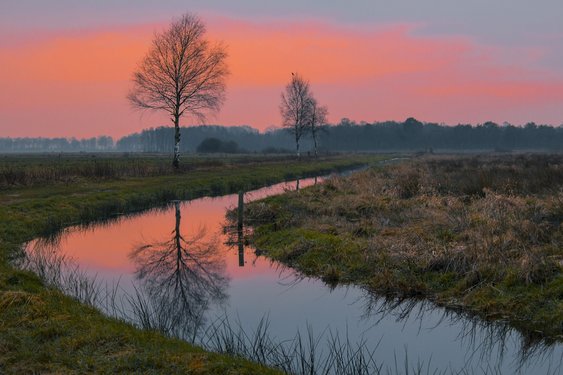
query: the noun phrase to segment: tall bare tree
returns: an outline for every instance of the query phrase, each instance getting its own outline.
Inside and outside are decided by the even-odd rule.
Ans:
[[[281,95],[281,99],[280,111],[282,119],[282,125],[285,127],[295,136],[297,157],[300,157],[300,139],[305,134],[308,129],[308,115],[310,103],[310,93],[309,82],[296,73],[292,73],[292,78],[289,84],[285,87],[285,91]]]
[[[327,121],[328,110],[326,106],[319,106],[317,101],[311,94],[309,99],[308,108],[308,124],[314,144],[314,154],[316,158],[318,155],[318,134],[323,128]]]
[[[127,98],[135,108],[166,111],[170,116],[175,128],[175,139],[173,164],[176,169],[179,165],[180,151],[180,118],[187,114],[194,116],[199,120],[204,120],[207,113],[212,112],[217,112],[224,100],[225,80],[229,72],[226,62],[227,55],[225,46],[219,43],[212,44],[205,38],[206,28],[202,21],[195,15],[187,13],[180,18],[172,22],[169,28],[155,35],[152,45],[144,58],[140,63],[133,77],[133,86]]]

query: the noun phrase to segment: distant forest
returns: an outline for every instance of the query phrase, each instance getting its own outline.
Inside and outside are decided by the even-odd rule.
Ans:
[[[448,126],[440,124],[419,122],[412,117],[403,122],[356,123],[344,118],[338,125],[324,126],[320,136],[320,152],[358,151],[514,151],[518,150],[563,151],[563,126],[556,127],[529,123],[522,127],[509,124],[499,125],[490,121],[476,126],[466,125]],[[144,130],[115,140],[108,136],[104,136],[85,139],[65,138],[0,138],[0,152],[156,152],[171,153],[174,146],[174,128],[166,126]],[[197,152],[256,153],[278,153],[293,152],[296,142],[284,128],[262,132],[247,126],[228,127],[224,126],[196,126],[182,128],[181,151],[189,153]],[[307,138],[303,143],[303,150],[310,150],[312,142]]]

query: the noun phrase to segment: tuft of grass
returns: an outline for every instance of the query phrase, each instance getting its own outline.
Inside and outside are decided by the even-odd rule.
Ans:
[[[253,241],[262,252],[309,275],[321,277],[329,283],[350,282],[366,286],[375,291],[392,296],[427,298],[441,305],[460,308],[489,320],[505,320],[526,335],[539,335],[549,340],[562,340],[563,331],[563,155],[455,156],[427,157],[385,167],[375,168],[346,177],[335,177],[321,185],[247,205],[248,224],[255,226]]]

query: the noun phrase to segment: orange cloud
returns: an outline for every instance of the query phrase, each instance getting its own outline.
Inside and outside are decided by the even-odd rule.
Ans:
[[[246,124],[262,128],[279,123],[279,96],[292,71],[298,71],[309,79],[320,102],[328,105],[332,122],[344,117],[367,121],[397,119],[413,116],[430,121],[456,122],[508,121],[519,123],[531,120],[559,124],[563,118],[563,77],[558,73],[536,68],[545,51],[521,47],[509,48],[481,46],[466,37],[433,37],[416,35],[416,26],[401,24],[356,28],[346,28],[314,21],[255,23],[210,16],[208,20],[210,38],[223,41],[228,45],[231,74],[228,85],[228,99],[221,113],[209,123]],[[89,136],[103,134],[118,136],[150,126],[166,124],[169,119],[160,115],[141,117],[130,109],[125,97],[132,72],[150,45],[153,33],[167,25],[153,25],[62,33],[19,44],[14,43],[0,47],[0,136]]]
[[[291,71],[300,71],[314,83],[342,83],[359,82],[380,77],[396,74],[430,71],[452,64],[471,47],[467,41],[462,39],[417,39],[408,36],[413,26],[405,25],[393,25],[377,29],[356,31],[319,23],[288,24],[271,27],[263,25],[240,22],[225,21],[213,31],[213,35],[228,42],[230,54],[230,61],[233,73],[232,84],[244,86],[280,85],[286,82]]]
[[[145,28],[136,28],[131,30],[103,31],[84,33],[56,35],[49,39],[21,46],[13,46],[0,50],[0,57],[3,63],[3,68],[0,77],[3,81],[14,82],[29,81],[36,82],[40,81],[63,82],[100,82],[123,81],[129,78],[136,65],[138,59],[150,45],[150,35]]]

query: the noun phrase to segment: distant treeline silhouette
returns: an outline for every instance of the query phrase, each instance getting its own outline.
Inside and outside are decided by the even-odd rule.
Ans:
[[[94,152],[115,151],[115,144],[113,138],[109,136],[102,136],[98,137],[87,138],[81,139],[56,137],[58,138],[34,138],[30,137],[14,138],[0,138],[0,152],[89,152]]]
[[[324,131],[319,134],[319,150],[323,152],[356,151],[500,151],[526,150],[563,151],[563,126],[558,127],[529,123],[524,126],[515,126],[507,123],[500,125],[490,121],[476,126],[466,125],[449,126],[433,123],[422,123],[412,117],[403,122],[356,123],[347,119],[342,119],[338,125],[324,126]],[[174,147],[174,128],[165,126],[148,129],[122,137],[116,141],[107,136],[78,140],[74,138],[0,138],[0,152],[158,152],[169,153]],[[215,148],[219,152],[238,152],[279,153],[292,152],[295,146],[293,137],[284,129],[274,129],[262,133],[248,126],[213,126],[190,126],[182,129],[181,152],[194,152],[219,141],[230,146]],[[312,150],[312,141],[307,137],[303,143],[303,151]]]

